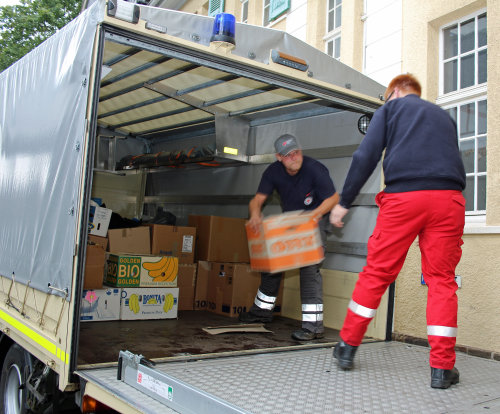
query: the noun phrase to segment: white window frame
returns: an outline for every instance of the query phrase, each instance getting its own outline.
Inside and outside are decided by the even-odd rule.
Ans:
[[[339,31],[340,31],[342,24],[342,18],[340,24],[338,27],[334,27],[333,30],[329,31],[328,29],[329,25],[329,15],[331,10],[329,8],[329,0],[326,0],[326,25],[327,35],[331,35],[335,34]],[[333,7],[333,11],[334,11],[333,16],[333,20],[335,23],[337,12],[338,7],[342,8],[344,0],[342,0],[340,4]]]
[[[262,26],[265,27],[271,27],[285,19],[290,11],[290,9],[286,12],[281,15],[277,18],[273,20],[269,20],[269,11],[271,0],[261,0],[263,1],[263,5]],[[267,23],[265,19],[266,8],[268,11],[268,18]]]
[[[328,46],[330,42],[334,42],[339,37],[341,42],[341,35],[342,19],[340,25],[331,31],[327,32],[323,39],[325,43],[325,48],[324,50],[327,55],[328,53]],[[326,28],[328,31],[329,23],[329,14],[331,10],[329,8],[329,0],[326,0]],[[334,22],[337,12],[337,8],[343,6],[343,0],[339,5],[333,7],[334,11],[333,18]],[[339,57],[335,59],[341,60],[341,52],[339,49]],[[335,53],[335,49],[333,46],[333,50]]]
[[[241,17],[242,15],[241,22],[244,23],[248,23],[248,0],[241,0]],[[246,5],[246,8],[247,13],[246,18],[244,13],[245,7]]]
[[[334,35],[330,36],[324,38],[325,44],[325,53],[333,57],[338,60],[340,60],[341,56],[341,52],[339,49],[339,56],[337,57],[333,56],[335,55],[335,40],[339,38],[341,43],[341,33],[338,29],[338,33]],[[328,54],[328,47],[330,43],[333,43],[333,55]]]
[[[476,107],[478,101],[487,100],[487,82],[477,85],[477,59],[475,70],[475,85],[466,88],[460,89],[460,67],[458,67],[457,79],[458,89],[454,91],[444,94],[444,41],[443,31],[453,25],[459,25],[464,22],[473,18],[477,21],[477,17],[487,12],[486,8],[478,10],[474,13],[440,27],[439,36],[439,94],[436,103],[444,109],[448,109],[465,105],[469,103],[476,102]],[[485,216],[486,210],[476,210],[477,190],[477,185],[474,186],[474,210],[466,211],[467,221],[477,221],[478,216]],[[474,173],[468,173],[467,177],[473,176],[477,184],[477,177],[482,176],[487,176],[487,172],[476,173],[477,169],[475,166]],[[478,50],[488,49],[488,43],[485,47],[477,48],[477,28],[476,26],[475,35],[475,43],[474,52],[477,56]],[[457,113],[457,135],[459,136],[460,119],[460,115]],[[477,133],[477,109],[476,108],[475,118],[475,133]],[[474,136],[475,144],[475,150],[477,155],[477,134]],[[458,49],[458,59],[460,59],[460,49]],[[477,161],[477,157],[475,157],[475,164]]]
[[[478,134],[478,102],[483,101],[487,102],[487,98],[486,94],[481,96],[478,96],[472,99],[463,100],[447,106],[443,106],[443,109],[447,110],[453,108],[457,108],[457,126],[459,130],[460,121],[461,114],[459,110],[460,106],[466,105],[474,103],[475,112],[474,115],[474,134],[470,136],[462,138],[460,136],[460,131],[458,131],[458,137],[459,143],[467,141],[474,141],[474,167],[473,172],[466,172],[466,178],[473,178],[475,182],[474,185],[474,209],[466,212],[468,216],[486,215],[486,210],[477,210],[477,182],[479,177],[487,177],[487,171],[478,172],[477,160],[478,146],[478,139],[485,137],[487,141],[488,133]]]

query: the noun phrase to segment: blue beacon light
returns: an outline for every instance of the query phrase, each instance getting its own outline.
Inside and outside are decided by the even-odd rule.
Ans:
[[[227,13],[218,13],[215,17],[212,34],[210,41],[213,42],[223,42],[230,43],[235,45],[235,16],[231,14]]]

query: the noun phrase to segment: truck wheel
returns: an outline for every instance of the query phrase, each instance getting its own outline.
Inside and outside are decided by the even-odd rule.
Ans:
[[[24,386],[26,380],[24,371],[28,363],[23,349],[14,343],[10,348],[6,355],[1,372],[0,387],[0,412],[7,414],[24,414],[28,412],[26,401],[26,390]]]

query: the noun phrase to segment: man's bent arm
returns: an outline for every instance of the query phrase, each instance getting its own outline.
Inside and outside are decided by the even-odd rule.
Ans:
[[[322,216],[330,212],[335,205],[339,202],[339,195],[336,191],[336,193],[330,197],[325,199],[313,212],[316,220],[320,220]]]
[[[268,196],[262,193],[257,193],[252,199],[249,204],[249,224],[251,228],[256,232],[262,221],[262,207],[266,200]]]

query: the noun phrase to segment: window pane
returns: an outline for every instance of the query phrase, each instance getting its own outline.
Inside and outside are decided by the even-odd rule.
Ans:
[[[341,26],[341,18],[342,6],[340,6],[336,9],[335,22],[335,28],[337,28]]]
[[[475,71],[474,73],[475,58],[474,54],[471,54],[461,58],[461,69],[460,76],[461,74],[460,88],[465,88],[474,85],[474,77]]]
[[[473,211],[474,209],[474,176],[468,176],[470,177],[466,177],[466,187],[464,191],[463,192],[463,196],[465,197],[466,201],[466,211]]]
[[[340,57],[340,51],[341,41],[341,37],[338,37],[334,40],[335,44],[335,54],[333,56],[337,59],[341,58]]]
[[[459,145],[461,154],[465,169],[466,174],[469,173],[474,173],[474,166],[475,156],[474,158],[475,150],[475,140],[468,140],[466,141],[461,141]]]
[[[334,25],[334,12],[332,11],[331,10],[328,14],[328,30],[329,32],[333,30],[334,28],[333,23]]]
[[[333,41],[329,41],[327,44],[327,53],[329,56],[333,56]]]
[[[466,53],[464,52],[470,51],[474,49],[475,42],[474,23],[475,25],[474,19],[468,21],[463,23],[460,25],[461,29],[461,34],[460,38],[461,42],[461,53]]]
[[[486,183],[487,177],[485,176],[478,176],[477,183],[477,210],[486,210]]]
[[[475,105],[474,103],[464,105],[460,106],[460,138],[468,137],[474,135],[475,131],[474,113]]]
[[[478,53],[478,82],[479,84],[487,82],[487,50],[483,50]]]
[[[485,46],[487,43],[487,21],[486,14],[479,16],[478,21],[478,47]]]
[[[450,108],[446,110],[449,114],[452,119],[453,119],[456,124],[457,120],[457,109],[455,106],[454,108]]]
[[[343,0],[336,0],[335,4],[337,5],[341,5],[342,1]]]
[[[446,93],[457,90],[457,60],[453,60],[444,64],[444,93]]]
[[[477,141],[478,145],[477,164],[478,171],[476,172],[486,172],[487,160],[487,156],[486,145],[487,141],[486,137],[479,137]]]
[[[458,29],[456,25],[444,30],[444,59],[447,59],[457,55],[458,51]]]
[[[478,102],[478,134],[486,134],[487,132],[487,102],[488,101],[484,100]]]
[[[328,9],[330,10],[334,8],[335,4],[335,0],[329,0],[328,5]]]

